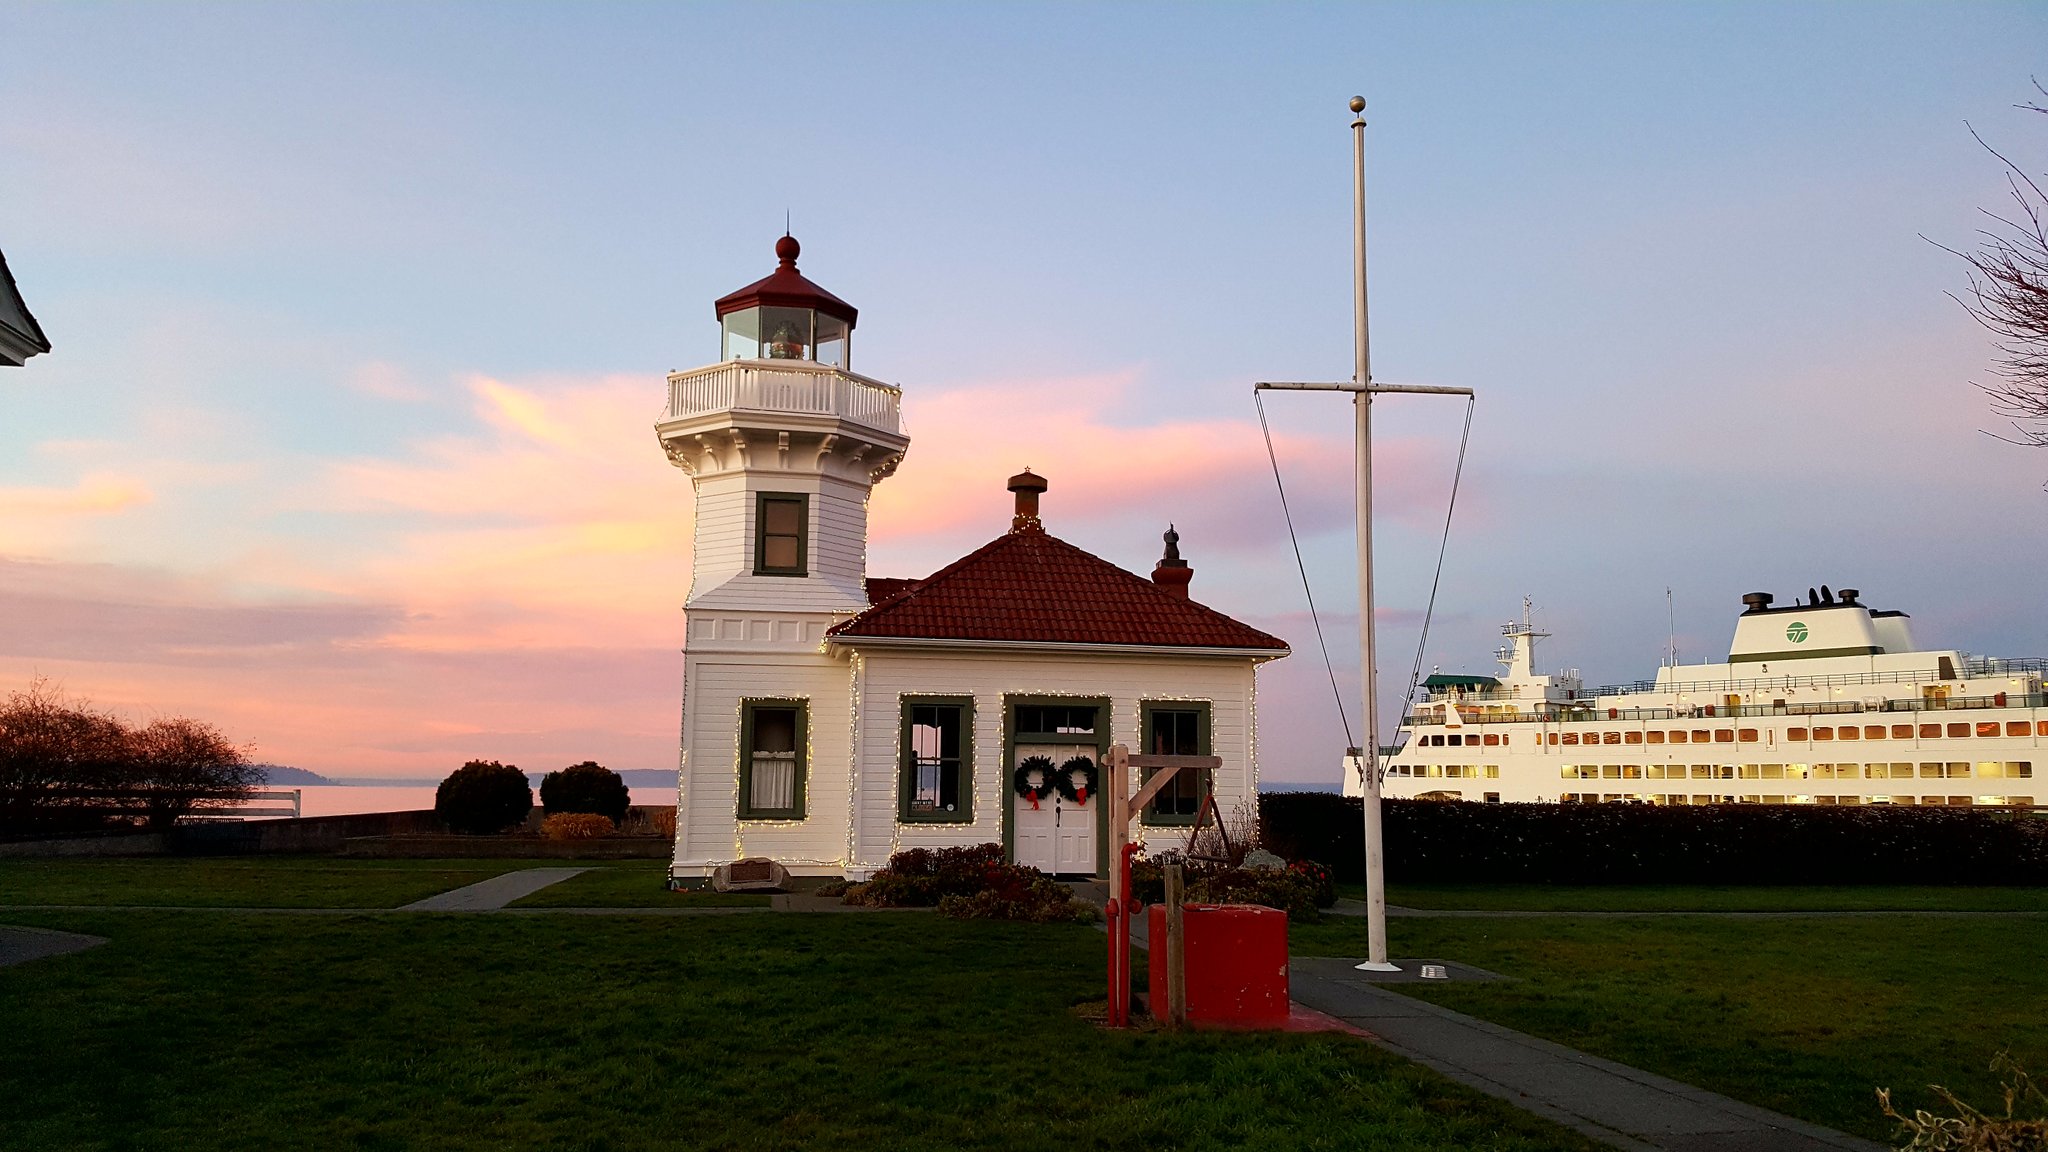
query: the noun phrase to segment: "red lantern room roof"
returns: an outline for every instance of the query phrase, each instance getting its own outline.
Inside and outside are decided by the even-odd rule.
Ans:
[[[731,313],[760,306],[811,309],[842,320],[851,328],[856,324],[857,309],[805,278],[795,267],[801,246],[793,236],[785,235],[776,242],[775,250],[779,261],[779,267],[768,276],[717,300],[715,306],[717,317],[722,318]]]

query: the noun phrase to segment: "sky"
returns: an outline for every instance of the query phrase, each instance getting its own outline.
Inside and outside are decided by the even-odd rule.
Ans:
[[[1296,652],[1260,675],[1264,780],[1333,787],[1346,738],[1301,590],[1252,401],[1252,381],[1350,376],[1350,95],[1367,97],[1374,376],[1477,390],[1471,441],[1422,669],[1491,672],[1499,625],[1533,600],[1544,668],[1575,667],[1593,684],[1649,677],[1674,633],[1682,660],[1721,659],[1744,593],[1834,584],[1911,614],[1921,642],[1999,656],[2048,655],[2048,456],[1991,439],[1989,341],[1948,295],[1966,286],[1958,257],[2007,191],[1971,127],[2034,173],[2048,171],[2048,118],[2015,109],[2048,74],[2048,8],[2037,4],[867,5],[0,4],[0,245],[55,351],[0,374],[0,690],[41,678],[127,716],[198,715],[254,746],[256,758],[348,777],[438,778],[465,760],[673,768],[692,509],[688,477],[667,465],[651,434],[669,372],[718,358],[712,300],[767,273],[787,213],[808,276],[860,308],[853,368],[902,385],[911,452],[872,498],[871,573],[922,576],[1007,528],[1006,476],[1026,465],[1048,477],[1047,529],[1130,569],[1148,573],[1172,521],[1201,601],[1288,638]],[[1375,403],[1380,696],[1392,714],[1416,659],[1464,411],[1443,397],[1390,397]],[[1360,725],[1349,406],[1337,395],[1277,395],[1267,409],[1350,726]]]

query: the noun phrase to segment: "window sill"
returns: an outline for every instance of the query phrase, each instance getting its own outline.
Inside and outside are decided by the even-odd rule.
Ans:
[[[899,813],[898,824],[911,826],[920,825],[971,825],[976,821],[971,813],[951,813],[939,815],[922,815]]]
[[[1152,818],[1140,817],[1140,827],[1182,828],[1191,827],[1196,823],[1196,816],[1172,816]]]
[[[786,570],[767,570],[755,569],[752,574],[758,576],[782,577],[791,578],[803,578],[809,575],[808,571]]]
[[[800,822],[806,819],[806,815],[800,811],[783,813],[767,813],[745,812],[739,814],[736,818],[739,822],[790,823]]]

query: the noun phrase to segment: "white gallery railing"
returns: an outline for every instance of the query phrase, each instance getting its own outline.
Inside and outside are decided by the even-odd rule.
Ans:
[[[827,365],[803,361],[736,360],[670,375],[667,421],[723,410],[811,414],[835,416],[881,431],[900,434],[900,391],[896,387]]]

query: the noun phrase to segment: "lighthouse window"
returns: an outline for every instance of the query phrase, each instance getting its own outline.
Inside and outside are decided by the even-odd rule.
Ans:
[[[807,706],[803,701],[765,700],[742,703],[741,746],[740,819],[803,819],[805,750],[807,745]]]
[[[903,817],[908,820],[971,821],[971,700],[966,698],[908,699],[903,700]]]
[[[759,493],[756,510],[755,573],[763,575],[807,576],[806,530],[808,518],[808,496],[804,494]]]

